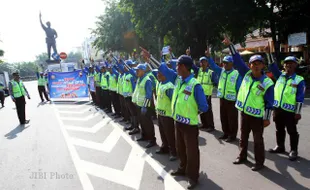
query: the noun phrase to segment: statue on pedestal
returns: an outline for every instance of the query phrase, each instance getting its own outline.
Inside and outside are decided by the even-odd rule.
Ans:
[[[46,40],[47,48],[48,60],[46,61],[50,61],[51,59],[51,48],[53,48],[53,52],[57,54],[56,43],[56,38],[58,37],[57,32],[53,29],[51,28],[51,24],[50,22],[46,22],[46,27],[42,22],[42,18],[41,11],[39,16],[40,18],[40,22],[42,27],[46,34]]]

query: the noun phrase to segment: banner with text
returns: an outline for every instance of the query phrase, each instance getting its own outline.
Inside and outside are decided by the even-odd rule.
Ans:
[[[87,78],[86,74],[81,71],[75,71],[73,72],[52,72],[48,73],[49,83],[49,89],[50,97],[53,98],[79,98],[88,97],[88,93]]]

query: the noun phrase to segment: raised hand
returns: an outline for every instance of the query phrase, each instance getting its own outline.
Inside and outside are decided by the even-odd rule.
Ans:
[[[221,42],[225,45],[228,46],[232,44],[232,43],[227,35],[225,35],[224,38],[225,39]]]

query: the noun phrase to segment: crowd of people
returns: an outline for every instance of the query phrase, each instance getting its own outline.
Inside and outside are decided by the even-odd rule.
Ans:
[[[301,117],[301,111],[305,93],[305,80],[295,72],[299,61],[293,56],[286,57],[284,61],[283,70],[279,70],[276,61],[268,48],[266,48],[266,62],[261,55],[253,55],[249,60],[249,67],[244,61],[229,39],[225,38],[223,43],[230,48],[231,55],[225,56],[223,60],[223,67],[218,66],[211,57],[208,51],[199,59],[200,67],[195,66],[188,50],[177,59],[166,60],[163,58],[160,63],[144,51],[147,59],[142,61],[133,59],[124,60],[114,57],[106,60],[104,65],[91,66],[84,69],[88,78],[88,86],[94,79],[94,90],[90,92],[93,103],[108,113],[114,112],[110,117],[122,118],[121,122],[126,122],[131,125],[124,128],[131,135],[140,133],[140,137],[135,140],[147,142],[145,148],[156,146],[156,139],[153,120],[157,118],[162,143],[156,154],[170,154],[169,161],[180,160],[179,166],[171,175],[188,177],[188,189],[193,189],[198,183],[200,163],[199,141],[199,127],[205,128],[209,132],[214,131],[214,123],[212,107],[212,97],[213,89],[217,86],[217,96],[220,100],[220,117],[223,135],[219,138],[231,143],[236,140],[239,125],[238,111],[241,115],[240,153],[232,164],[241,164],[247,161],[247,152],[249,135],[252,130],[254,142],[255,163],[251,169],[256,172],[264,167],[265,155],[265,150],[263,134],[265,127],[269,126],[272,116],[276,127],[276,146],[268,151],[272,153],[285,153],[285,141],[286,131],[289,133],[290,147],[289,159],[293,161],[298,158],[298,149],[299,135],[296,127]],[[18,73],[13,73],[14,79],[9,83],[10,95],[16,105],[19,118],[21,124],[29,123],[24,114],[25,100],[24,95],[30,97],[19,77]],[[38,77],[38,88],[42,102],[44,100],[42,94],[49,100],[44,87],[48,83],[41,73]],[[266,75],[264,71],[266,63],[276,79],[276,83]]]
[[[188,189],[192,189],[198,184],[200,160],[198,137],[199,133],[199,127],[206,128],[207,132],[212,132],[214,128],[212,105],[212,93],[215,86],[217,86],[217,96],[220,100],[220,117],[223,135],[219,138],[231,143],[236,140],[239,125],[238,116],[238,110],[241,114],[241,124],[240,153],[232,164],[241,164],[247,161],[247,152],[249,135],[252,130],[254,142],[255,163],[251,169],[256,172],[264,167],[265,155],[265,150],[263,134],[264,128],[270,125],[270,120],[272,116],[276,126],[276,146],[268,151],[272,153],[285,153],[285,138],[287,130],[290,138],[290,148],[289,159],[293,161],[298,158],[298,146],[299,136],[296,126],[301,118],[301,111],[305,93],[305,83],[303,77],[296,74],[298,63],[297,57],[289,56],[285,58],[282,72],[278,67],[275,59],[268,48],[266,48],[266,60],[260,55],[253,55],[249,60],[249,66],[244,61],[228,38],[224,38],[223,43],[230,48],[231,55],[225,56],[223,60],[223,67],[217,66],[207,50],[204,56],[199,59],[200,68],[194,64],[189,50],[177,59],[173,58],[167,61],[163,58],[160,63],[147,53],[147,59],[142,61],[134,58],[126,60],[116,58],[107,60],[103,66],[92,66],[85,69],[89,78],[94,77],[96,89],[91,94],[93,102],[107,113],[111,113],[114,118],[124,118],[120,121],[130,124],[125,130],[129,131],[129,135],[140,133],[140,137],[136,141],[147,141],[145,148],[153,147],[156,143],[153,119],[158,115],[158,124],[162,143],[156,154],[170,154],[169,160],[173,161],[179,158],[180,162],[179,166],[171,175],[188,177]],[[277,80],[275,82],[265,74],[266,64]]]

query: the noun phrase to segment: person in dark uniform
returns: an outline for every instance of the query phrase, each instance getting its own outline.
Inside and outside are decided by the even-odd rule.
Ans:
[[[172,116],[175,122],[176,136],[177,153],[180,159],[180,163],[178,169],[172,172],[171,175],[176,176],[186,176],[189,178],[188,185],[187,189],[193,189],[197,185],[199,176],[200,159],[199,144],[198,140],[199,136],[198,121],[198,114],[208,111],[208,106],[203,89],[199,82],[195,79],[193,74],[191,74],[191,70],[193,65],[193,60],[188,55],[183,55],[178,58],[177,68],[177,72],[180,77],[176,79],[174,91],[171,102]]]
[[[274,114],[274,120],[276,127],[276,138],[277,146],[274,148],[269,150],[270,153],[285,153],[285,138],[286,134],[285,129],[286,129],[289,135],[290,139],[290,148],[289,159],[294,162],[298,157],[298,149],[299,135],[297,131],[297,124],[301,117],[301,111],[302,105],[304,101],[305,91],[305,82],[303,77],[296,74],[296,69],[298,64],[297,57],[289,56],[284,59],[284,72],[280,71],[276,63],[270,64],[269,68],[277,79],[275,87],[275,98],[274,105],[275,109]],[[270,53],[268,51],[267,56],[269,57],[268,61],[273,60]]]
[[[21,125],[27,124],[31,121],[30,120],[26,120],[25,109],[26,102],[25,100],[25,96],[27,96],[29,100],[30,98],[29,94],[23,83],[20,79],[19,73],[18,72],[14,72],[16,73],[13,73],[13,81],[12,79],[9,83],[9,92],[13,102],[15,103],[18,117]]]
[[[233,58],[230,56],[225,56],[223,60],[223,68],[219,67],[209,55],[207,51],[208,63],[213,71],[215,72],[219,79],[217,97],[220,98],[220,120],[221,120],[223,135],[218,139],[225,139],[226,142],[231,142],[236,140],[237,133],[238,129],[238,111],[235,105],[236,100],[239,89],[242,81],[242,77],[240,76],[238,71],[233,68]]]
[[[158,81],[156,88],[157,96],[156,109],[158,116],[158,123],[160,134],[162,140],[162,144],[159,150],[156,151],[157,154],[163,154],[170,153],[169,161],[173,161],[177,159],[175,141],[175,132],[174,121],[172,117],[171,118],[172,113],[171,106],[171,101],[173,93],[174,85],[169,79],[171,75],[171,71],[173,72],[175,71],[170,70],[165,63],[164,63],[159,66],[158,71],[157,77]]]
[[[138,115],[139,122],[141,126],[141,138],[137,139],[137,141],[148,141],[148,144],[144,147],[148,148],[152,147],[156,145],[156,140],[154,126],[152,119],[151,105],[152,93],[152,84],[151,80],[146,73],[146,64],[139,64],[138,66],[134,68],[137,72],[137,76],[138,78],[134,92],[132,96],[132,101],[136,104]]]
[[[5,95],[4,89],[4,85],[1,81],[0,83],[0,98],[1,106],[4,107]]]
[[[89,67],[89,71],[87,77],[88,81],[87,82],[90,90],[90,84],[91,86],[90,81],[91,76],[92,78],[95,77],[95,73],[96,74],[93,67],[91,67],[93,66]],[[96,95],[95,91],[90,91],[90,94],[92,99],[92,103],[95,104],[96,102]]]
[[[46,100],[46,101],[50,101],[50,99],[49,98],[46,90],[47,86],[47,79],[43,74],[43,72],[39,72],[41,73],[37,73],[38,83],[38,91],[42,102],[44,102],[43,96],[44,94],[44,96]]]
[[[215,73],[209,67],[209,65],[207,57],[201,57],[199,61],[201,66],[199,69],[197,66],[193,65],[193,69],[196,76],[197,74],[197,80],[201,85],[203,89],[205,94],[205,98],[207,99],[208,105],[208,110],[207,112],[200,115],[201,120],[202,124],[202,128],[206,129],[207,132],[213,132],[215,128],[214,123],[214,119],[212,107],[212,95],[214,86],[217,82],[217,78]]]
[[[258,171],[264,167],[265,155],[263,132],[265,127],[270,126],[270,119],[273,108],[274,98],[274,83],[269,77],[264,74],[263,70],[265,66],[262,56],[258,55],[253,55],[248,62],[252,65],[250,68],[245,64],[240,55],[235,49],[235,48],[228,38],[225,38],[223,43],[228,46],[232,54],[234,64],[238,71],[243,78],[243,80],[239,90],[236,103],[236,107],[241,113],[241,128],[240,151],[239,155],[233,164],[241,164],[247,161],[248,140],[251,131],[253,132],[254,142],[255,165],[251,169],[254,171]]]
[[[120,110],[120,103],[116,92],[117,90],[117,86],[118,72],[117,72],[115,67],[117,67],[112,65],[108,67],[108,71],[110,72],[109,84],[110,84],[109,86],[111,101],[113,105],[114,110],[114,114],[111,115],[113,116],[119,116],[121,111]]]
[[[101,77],[101,81],[100,85],[102,90],[102,94],[101,101],[103,104],[102,106],[105,112],[107,113],[111,113],[112,111],[111,105],[111,101],[109,91],[109,80],[110,74],[106,69],[106,68],[108,65],[101,67],[101,73],[102,73]]]

